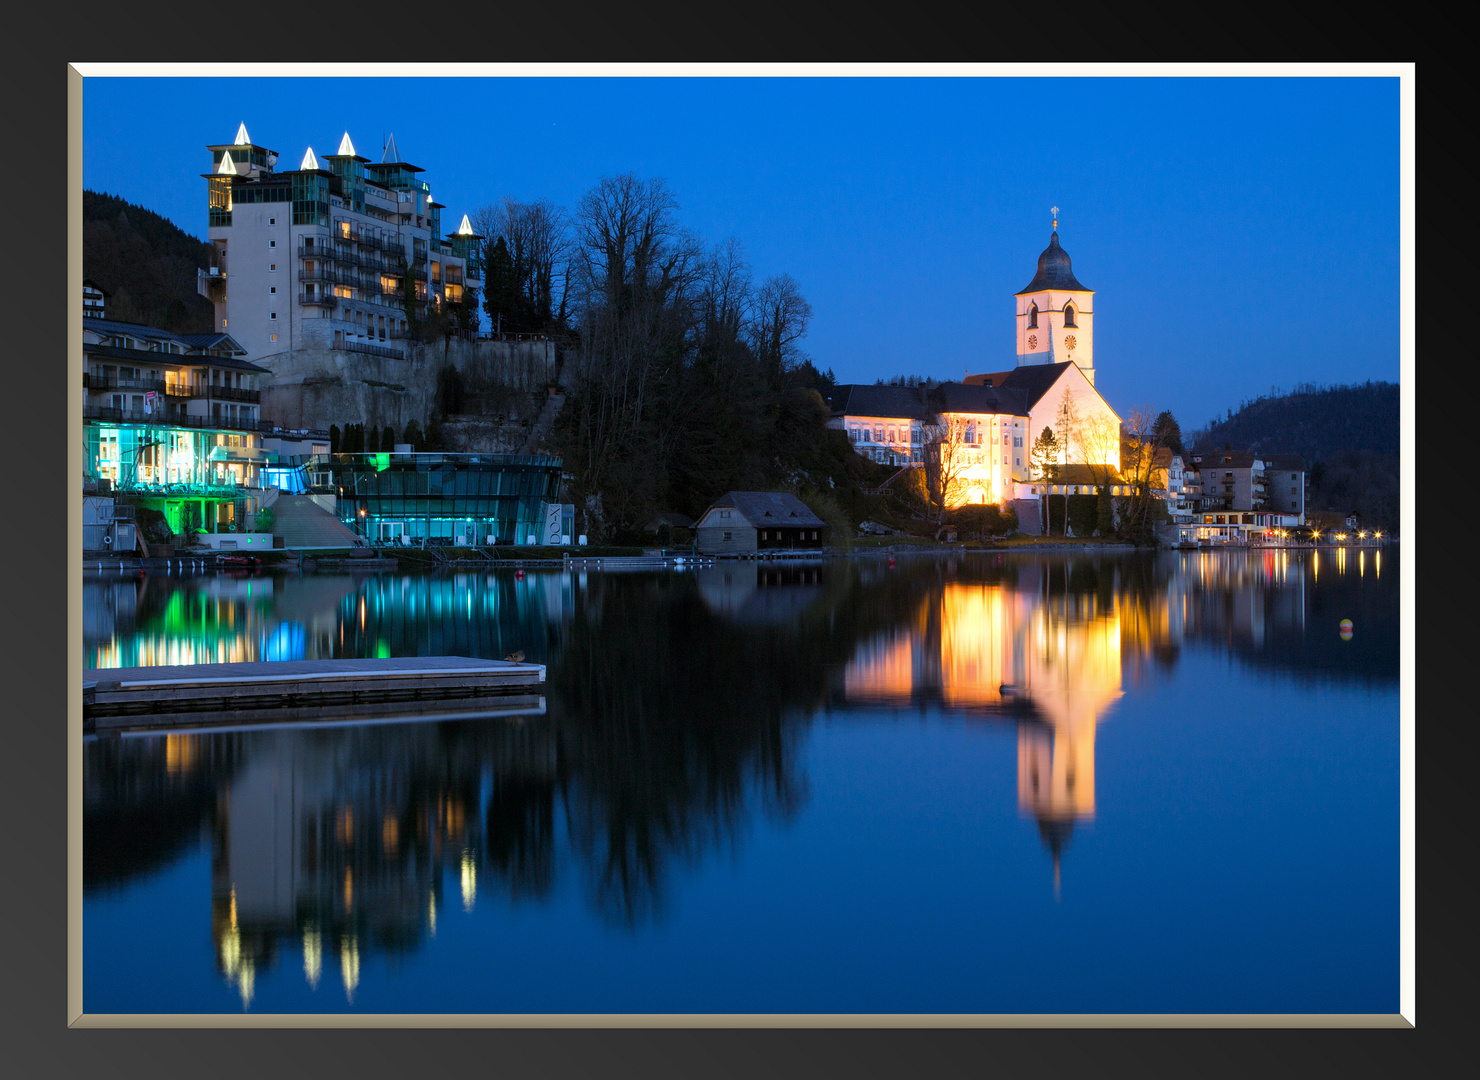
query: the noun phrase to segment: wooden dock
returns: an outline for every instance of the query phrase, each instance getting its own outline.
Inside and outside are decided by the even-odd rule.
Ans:
[[[401,658],[288,661],[101,669],[89,672],[84,684],[84,730],[101,733],[108,730],[197,726],[220,726],[271,723],[317,723],[362,717],[401,703],[395,712],[413,714],[426,708],[403,703],[435,702],[445,712],[449,701],[458,700],[457,712],[498,710],[499,700],[513,695],[540,696],[545,678],[545,665],[460,657],[407,657]]]

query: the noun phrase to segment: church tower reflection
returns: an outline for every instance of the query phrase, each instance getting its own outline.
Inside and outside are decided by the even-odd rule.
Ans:
[[[1100,574],[1065,565],[1033,568],[1009,582],[947,582],[925,597],[905,620],[861,646],[844,672],[843,699],[851,705],[936,707],[950,714],[1016,723],[1018,734],[1018,808],[1034,819],[1053,860],[1056,894],[1061,880],[1061,857],[1077,824],[1095,817],[1095,742],[1097,727],[1122,694],[1122,623],[1144,628],[1149,619]]]

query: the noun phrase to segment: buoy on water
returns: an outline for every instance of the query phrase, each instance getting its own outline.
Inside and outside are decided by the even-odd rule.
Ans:
[[[516,581],[521,581],[525,580],[525,571],[521,568],[515,570],[514,577]]]

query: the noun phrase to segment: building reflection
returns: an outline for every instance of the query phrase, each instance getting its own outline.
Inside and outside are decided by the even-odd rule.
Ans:
[[[548,725],[534,716],[526,723],[495,720],[333,731],[294,731],[254,736],[248,761],[219,793],[212,838],[212,930],[218,969],[250,1007],[257,975],[276,965],[282,947],[301,949],[304,979],[317,989],[326,966],[338,972],[345,997],[352,1003],[365,950],[394,954],[408,952],[434,933],[446,875],[459,884],[455,902],[471,912],[480,890],[502,882],[512,894],[543,893],[549,887],[555,753]]]
[[[1060,873],[1060,859],[1076,823],[1093,818],[1095,811],[1095,732],[1122,694],[1122,623],[1150,624],[1148,612],[1131,610],[1135,599],[1113,585],[1102,590],[1098,567],[1073,567],[1067,564],[1028,566],[1009,580],[949,581],[920,597],[913,611],[900,624],[861,645],[843,673],[843,700],[854,706],[933,705],[948,714],[1016,724],[1018,739],[1018,803],[1021,813],[1034,819],[1053,859],[1056,888]]]
[[[151,579],[90,583],[85,640],[94,663],[182,662],[185,656],[257,659],[450,654],[499,657],[518,648],[548,667],[549,714],[517,720],[456,721],[304,731],[162,735],[97,741],[84,756],[84,888],[96,892],[154,873],[204,837],[212,849],[211,907],[215,965],[250,1008],[260,977],[287,953],[310,987],[332,986],[353,1002],[366,960],[415,948],[437,933],[438,921],[489,903],[548,899],[560,867],[573,868],[602,917],[627,927],[660,914],[672,870],[735,847],[753,819],[792,820],[810,799],[801,746],[810,718],[827,709],[935,712],[954,721],[1011,725],[1016,737],[1016,811],[1037,827],[1057,884],[1072,839],[1096,814],[1096,735],[1127,689],[1163,676],[1189,646],[1327,678],[1396,678],[1396,650],[1379,629],[1397,625],[1397,571],[1354,553],[1343,565],[1326,552],[1317,584],[1314,552],[1167,553],[1144,557],[921,560],[886,571],[883,560],[840,560],[825,567],[716,567],[689,574],[477,574]],[[1344,617],[1359,628],[1350,642],[1335,633]]]

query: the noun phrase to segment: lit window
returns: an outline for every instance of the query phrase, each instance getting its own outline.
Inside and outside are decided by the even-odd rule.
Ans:
[[[276,342],[277,338],[277,334],[271,334],[270,337],[271,341]]]
[[[276,270],[276,264],[270,264],[269,268],[271,272],[275,272]]]

